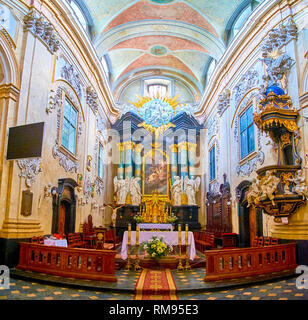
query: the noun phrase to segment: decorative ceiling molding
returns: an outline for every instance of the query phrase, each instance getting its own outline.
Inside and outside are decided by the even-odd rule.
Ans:
[[[90,107],[94,114],[97,114],[98,110],[98,103],[97,101],[98,97],[96,91],[91,87],[87,87],[86,92],[86,101],[89,107]]]
[[[33,8],[24,16],[24,29],[32,32],[32,33],[43,41],[51,53],[54,54],[57,52],[60,47],[60,39],[52,24],[46,20],[43,16],[39,15]]]
[[[61,77],[64,79],[69,82],[76,92],[79,98],[81,98],[82,94],[82,84],[80,78],[79,72],[75,70],[75,68],[74,66],[67,63],[63,66],[61,70]]]
[[[226,110],[230,107],[231,98],[231,94],[230,90],[226,90],[221,94],[219,95],[218,99],[218,103],[217,107],[219,116],[221,117]]]

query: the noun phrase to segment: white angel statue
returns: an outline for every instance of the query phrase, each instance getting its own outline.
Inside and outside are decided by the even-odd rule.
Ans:
[[[130,181],[130,191],[132,198],[132,205],[137,206],[139,206],[141,202],[142,195],[141,194],[141,190],[139,182],[141,180],[140,177],[132,177]]]
[[[187,175],[184,180],[184,190],[187,196],[187,199],[188,205],[196,205],[196,201],[195,196],[196,193],[199,189],[200,184],[201,180],[200,177],[189,179]]]
[[[174,206],[180,206],[181,204],[181,197],[183,181],[179,176],[175,176],[174,178],[175,180],[172,186],[172,190],[173,202]]]

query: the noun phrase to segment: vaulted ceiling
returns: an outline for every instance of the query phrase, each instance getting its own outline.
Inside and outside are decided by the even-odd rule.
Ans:
[[[241,0],[123,0],[83,0],[89,11],[93,20],[94,44],[100,57],[105,58],[109,67],[111,87],[116,97],[120,95],[122,89],[138,79],[159,75],[177,80],[190,89],[197,101],[201,96],[204,86],[205,72],[212,58],[218,60],[223,54],[226,48],[225,39],[225,31],[228,23],[238,8],[250,2]]]

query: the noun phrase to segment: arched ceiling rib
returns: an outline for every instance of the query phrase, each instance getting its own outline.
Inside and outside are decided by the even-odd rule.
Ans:
[[[218,59],[223,55],[225,48],[223,37],[227,22],[243,0],[208,0],[204,1],[196,0],[173,0],[168,1],[154,0],[115,0],[111,1],[91,0],[83,0],[93,18],[95,37],[94,43],[98,53],[101,57],[105,56],[110,61],[111,69],[111,86],[116,94],[123,91],[123,85],[130,83],[141,76],[143,69],[146,74],[154,74],[158,72],[162,76],[175,77],[185,84],[191,84],[190,90],[196,98],[201,96],[204,85],[204,69],[211,58]]]

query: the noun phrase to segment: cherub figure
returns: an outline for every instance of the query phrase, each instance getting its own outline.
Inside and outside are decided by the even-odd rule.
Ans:
[[[250,187],[249,188],[247,195],[247,200],[248,204],[247,207],[249,207],[253,204],[255,203],[255,199],[259,197],[261,191],[260,188],[259,183],[256,179],[252,179],[252,183]]]

